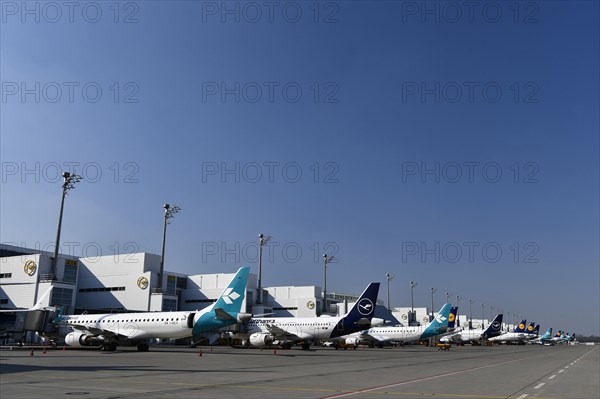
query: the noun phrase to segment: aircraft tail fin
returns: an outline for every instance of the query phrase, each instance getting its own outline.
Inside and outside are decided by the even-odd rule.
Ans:
[[[448,318],[448,324],[447,326],[449,330],[454,329],[456,323],[456,319],[458,314],[458,307],[452,307],[450,310],[450,312]]]
[[[248,267],[242,267],[237,272],[228,286],[222,293],[218,300],[213,304],[213,309],[219,309],[225,312],[236,314],[240,312],[245,298],[247,282],[250,268]]]
[[[209,308],[199,316],[195,316],[193,321],[192,336],[199,336],[207,331],[212,330],[234,324],[239,321],[246,293],[247,283],[250,267],[242,267],[237,272],[227,287],[222,293],[218,300]]]
[[[528,326],[525,332],[528,334],[533,334],[534,332],[535,326],[535,322],[531,322]]]
[[[515,328],[513,332],[518,333],[520,333],[525,332],[526,320],[522,320]]]
[[[374,314],[375,310],[380,283],[370,283],[361,295],[357,301],[347,314],[339,320],[336,326],[332,332],[331,337],[335,337],[345,335],[363,330],[369,327]]]
[[[428,324],[423,333],[422,338],[426,338],[443,333],[447,331],[448,322],[451,309],[451,304],[447,303],[442,306],[442,307],[438,313],[432,321]]]
[[[502,324],[503,314],[498,314],[494,319],[492,322],[483,333],[482,335],[486,337],[487,338],[495,336],[501,333],[502,329]]]

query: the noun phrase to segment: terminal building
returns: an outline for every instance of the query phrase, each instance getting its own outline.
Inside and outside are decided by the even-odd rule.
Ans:
[[[159,311],[180,310],[184,311],[199,310],[215,302],[234,276],[236,270],[229,270],[225,273],[188,275],[164,270],[164,279],[160,280],[160,255],[141,253],[84,258],[59,254],[55,266],[52,252],[4,244],[0,244],[0,309],[31,308],[52,285],[53,289],[43,306],[62,306],[66,314]],[[315,317],[324,313],[341,315],[347,312],[359,295],[328,292],[326,308],[324,312],[321,286],[276,286],[263,288],[262,305],[255,304],[257,296],[257,276],[250,273],[245,302],[246,312],[256,314],[270,313],[275,317]],[[391,312],[379,300],[375,316],[395,325],[424,325],[429,321],[431,310],[425,307],[415,308],[413,317],[409,307],[393,308]],[[468,326],[467,317],[460,315],[461,326]],[[473,329],[481,324],[473,320]]]

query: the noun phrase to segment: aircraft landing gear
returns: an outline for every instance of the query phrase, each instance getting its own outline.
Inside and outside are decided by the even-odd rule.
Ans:
[[[292,348],[292,344],[290,343],[286,343],[282,344],[282,349],[287,350],[291,349]]]
[[[148,343],[141,343],[137,345],[137,350],[141,352],[145,352],[149,350],[149,346]]]
[[[309,350],[310,348],[310,343],[303,343],[301,347],[303,351],[304,350]]]
[[[117,347],[117,344],[114,342],[104,342],[101,348],[102,351],[112,352],[116,351]]]

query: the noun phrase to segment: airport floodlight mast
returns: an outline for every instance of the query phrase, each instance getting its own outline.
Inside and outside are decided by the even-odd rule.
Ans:
[[[410,280],[411,292],[411,311],[414,315],[414,286],[415,288],[418,284],[417,282],[411,281]]]
[[[64,204],[65,198],[69,190],[74,189],[76,183],[80,182],[83,178],[81,176],[74,173],[64,172],[63,171],[62,176],[64,180],[62,187],[62,193],[60,210],[55,245],[51,268],[50,272],[52,280],[56,279],[55,278],[57,267],[57,261],[60,242]]]
[[[258,286],[258,291],[257,295],[256,304],[262,304],[262,252],[263,246],[267,244],[272,238],[270,235],[265,235],[261,233],[259,236],[259,263]]]
[[[432,287],[431,289],[430,287],[431,297],[431,317],[430,321],[433,321],[434,317],[434,293],[437,292],[437,289],[435,289]]]
[[[457,310],[456,321],[456,326],[459,327],[460,327],[460,319],[458,314],[460,311],[460,305],[459,307],[460,299],[461,299],[459,295],[456,295],[457,304],[458,312]]]
[[[446,292],[446,303],[449,303],[449,298],[451,294],[452,293]]]
[[[469,329],[472,329],[472,299],[469,299]]]
[[[323,254],[324,264],[324,278],[323,299],[323,310],[324,314],[328,310],[327,305],[327,264],[332,262],[336,259],[334,255],[331,255]]]
[[[482,312],[481,327],[483,330],[484,326],[484,305],[482,302],[481,306]]]
[[[390,311],[391,312],[390,294],[390,283],[394,278],[395,276],[388,273],[386,273],[387,287],[387,304],[388,308]]]
[[[164,263],[165,253],[166,233],[166,229],[168,224],[170,224],[170,219],[172,219],[176,213],[180,212],[181,208],[176,205],[171,206],[171,205],[167,203],[163,205],[164,210],[163,238],[162,236],[162,248],[160,266],[156,289],[159,291],[161,290],[163,285]]]

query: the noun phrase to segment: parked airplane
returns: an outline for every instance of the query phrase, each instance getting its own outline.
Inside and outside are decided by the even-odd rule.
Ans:
[[[571,342],[575,341],[575,333],[572,334],[566,333],[563,331],[559,330],[559,332],[551,339],[553,343],[558,344],[568,344]]]
[[[431,337],[442,334],[448,331],[448,325],[451,308],[451,304],[446,303],[432,321],[425,326],[410,327],[402,326],[395,326],[373,327],[367,330],[349,335],[345,339],[345,345],[357,347],[360,344],[367,343],[371,345],[376,344],[381,348],[385,342],[391,342],[404,344],[409,342],[425,340]]]
[[[512,332],[507,332],[494,337],[489,338],[488,341],[497,343],[501,342],[505,343],[512,342],[523,343],[531,338],[529,333],[527,333],[525,328],[526,320],[522,320],[515,328]],[[527,329],[533,332],[535,323],[532,322]]]
[[[569,344],[569,343],[576,342],[577,342],[575,337],[575,333],[570,334],[572,335],[567,334],[565,338],[565,342]]]
[[[61,326],[69,326],[74,330],[65,336],[65,344],[73,347],[100,346],[105,350],[114,351],[118,345],[137,345],[138,351],[147,351],[149,347],[147,340],[151,338],[161,338],[174,339],[197,336],[202,333],[249,320],[253,315],[240,312],[244,300],[249,272],[249,267],[242,267],[237,272],[233,279],[215,303],[208,307],[199,311],[175,312],[153,312],[105,314],[67,315],[57,317],[54,322]]]
[[[0,309],[0,313],[28,312],[39,310],[55,310],[55,307],[44,306],[43,304],[46,300],[50,294],[54,286],[50,286],[50,287],[38,300],[33,307],[25,309]]]
[[[501,332],[503,314],[498,314],[487,328],[483,329],[479,329],[463,330],[454,334],[450,334],[441,338],[439,342],[446,343],[452,343],[463,344],[468,342],[475,343],[480,343],[484,338],[487,339],[499,335]]]
[[[535,338],[529,341],[530,343],[546,345],[551,345],[553,344],[552,339],[552,328],[549,328],[541,337]]]
[[[279,345],[286,349],[291,348],[294,343],[302,343],[302,349],[308,349],[311,344],[359,331],[370,327],[376,304],[380,283],[370,283],[354,305],[346,315],[337,317],[322,316],[314,317],[253,318],[248,321],[247,328],[247,333],[242,335],[247,338],[246,343],[255,347]]]
[[[551,338],[551,341],[556,344],[559,343],[563,342],[564,332],[561,330],[559,330],[555,335],[555,336]]]

